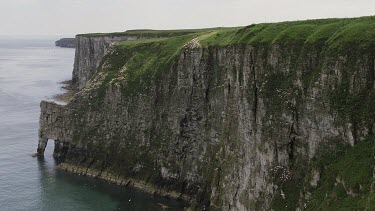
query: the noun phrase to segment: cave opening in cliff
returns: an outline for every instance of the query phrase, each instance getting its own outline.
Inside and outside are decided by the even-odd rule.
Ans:
[[[45,150],[45,157],[48,157],[49,158],[53,157],[53,153],[55,146],[55,141],[51,139],[50,138],[47,142]]]
[[[45,158],[45,157],[49,158],[53,158],[57,165],[58,164],[62,162],[63,162],[63,156],[62,149],[63,149],[62,145],[59,140],[47,139],[43,139],[39,141],[38,152],[39,157],[41,157]],[[50,143],[53,142],[53,144],[47,144]]]

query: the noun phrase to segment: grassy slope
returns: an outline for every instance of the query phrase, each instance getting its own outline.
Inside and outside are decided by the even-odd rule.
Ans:
[[[375,17],[367,17],[347,19],[334,19],[312,20],[274,23],[256,24],[239,29],[231,29],[217,30],[216,33],[211,36],[201,40],[206,46],[215,45],[223,46],[239,44],[259,46],[260,45],[267,46],[275,44],[286,45],[320,45],[334,52],[343,53],[347,51],[349,47],[361,48],[367,50],[375,45]]]

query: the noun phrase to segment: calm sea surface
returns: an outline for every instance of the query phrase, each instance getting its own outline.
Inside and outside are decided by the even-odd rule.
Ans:
[[[54,47],[54,40],[0,40],[0,207],[0,211],[35,210],[62,210],[66,211],[75,210],[162,210],[160,203],[172,208],[167,210],[182,210],[183,205],[179,202],[162,198],[154,198],[148,195],[129,189],[117,187],[98,180],[73,175],[58,170],[52,157],[53,147],[52,140],[47,147],[44,160],[39,160],[30,156],[36,151],[38,136],[38,122],[40,109],[39,104],[41,100],[62,92],[59,82],[70,79],[73,67],[74,49]]]

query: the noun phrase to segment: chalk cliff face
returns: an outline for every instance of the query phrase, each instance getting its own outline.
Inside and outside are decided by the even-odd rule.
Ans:
[[[375,54],[373,49],[363,45],[347,51],[333,51],[330,47],[319,42],[307,43],[320,29],[314,28],[309,34],[297,29],[296,41],[276,40],[288,29],[293,31],[300,25],[297,21],[293,26],[275,25],[281,29],[268,44],[257,41],[245,43],[231,41],[224,45],[228,36],[265,39],[266,35],[256,30],[259,26],[219,31],[214,30],[172,38],[141,43],[127,42],[116,45],[107,50],[114,38],[77,37],[77,51],[73,78],[83,89],[65,106],[47,102],[41,103],[40,134],[38,151],[41,155],[48,139],[55,139],[55,156],[64,161],[60,168],[85,175],[103,178],[121,185],[132,185],[149,190],[156,188],[191,201],[196,209],[209,208],[213,210],[269,210],[280,204],[292,204],[291,209],[304,209],[308,199],[304,180],[314,185],[319,179],[320,172],[312,171],[310,164],[312,160],[321,157],[326,151],[333,152],[345,145],[353,146],[374,132],[374,70]],[[324,32],[323,43],[342,29],[338,28],[329,33]],[[200,41],[192,47],[185,44],[194,38]],[[291,186],[299,187],[296,194],[287,192]],[[324,27],[336,21],[323,22]],[[128,40],[137,38],[123,37],[117,39]]]

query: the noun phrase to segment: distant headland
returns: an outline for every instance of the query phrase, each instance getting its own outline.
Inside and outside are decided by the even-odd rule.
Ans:
[[[75,46],[75,38],[63,38],[55,42],[55,45],[60,47],[71,48],[75,48],[76,44]]]

